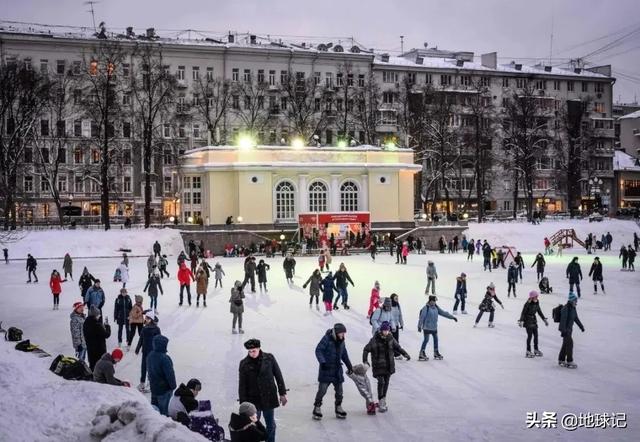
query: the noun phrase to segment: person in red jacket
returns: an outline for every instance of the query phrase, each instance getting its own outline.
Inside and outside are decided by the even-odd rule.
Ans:
[[[62,279],[59,272],[55,268],[52,272],[49,283],[53,296],[53,310],[59,310],[59,296],[62,291],[61,287],[61,283],[67,281]]]
[[[185,288],[186,288],[189,306],[191,306],[191,300],[190,285],[191,281],[195,281],[195,278],[191,270],[187,267],[184,261],[180,266],[177,276],[180,284],[180,299],[179,306],[182,306],[183,302],[183,293]]]
[[[373,312],[380,307],[380,285],[378,281],[375,281],[374,286],[371,291],[370,302],[367,317],[370,318]]]
[[[545,255],[551,255],[551,253],[552,253],[550,248],[551,246],[550,240],[546,237],[544,239]]]

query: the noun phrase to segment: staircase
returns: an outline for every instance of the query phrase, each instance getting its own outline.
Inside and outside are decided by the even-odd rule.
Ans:
[[[558,245],[559,247],[566,248],[573,247],[573,243],[574,241],[584,248],[586,248],[585,244],[576,234],[574,229],[561,229],[551,236],[550,241],[553,246]]]

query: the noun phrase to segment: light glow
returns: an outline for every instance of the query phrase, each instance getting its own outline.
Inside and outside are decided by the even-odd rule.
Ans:
[[[254,138],[249,135],[241,135],[238,140],[238,147],[243,150],[249,150],[256,146],[256,142]]]
[[[304,142],[301,138],[297,137],[293,139],[291,144],[292,148],[297,149],[302,149],[305,147],[305,143]]]

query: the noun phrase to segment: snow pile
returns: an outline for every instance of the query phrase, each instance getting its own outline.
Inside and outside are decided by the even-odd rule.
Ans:
[[[114,256],[120,256],[119,249],[131,249],[130,255],[145,255],[152,252],[152,245],[157,239],[162,247],[162,252],[169,255],[178,254],[184,247],[180,232],[175,229],[168,228],[160,229],[152,228],[148,229],[116,229],[107,231],[101,230],[64,230],[32,231],[23,236],[19,233],[19,241],[8,245],[10,258],[25,258],[28,252],[37,258],[61,258],[68,252],[73,258]]]
[[[155,411],[144,396],[135,389],[80,381],[68,381],[48,371],[51,358],[38,358],[34,355],[14,350],[11,343],[0,342],[0,388],[2,399],[0,403],[0,441],[56,441],[65,440],[150,441],[205,441],[201,436]]]
[[[536,225],[520,222],[491,222],[479,224],[470,222],[469,229],[464,233],[468,239],[482,240],[487,239],[492,246],[515,246],[519,251],[528,252],[541,252],[544,248],[543,241],[545,236],[549,238],[560,229],[574,229],[578,237],[584,240],[589,233],[596,234],[596,239],[600,239],[602,234],[611,233],[613,237],[613,251],[618,249],[623,245],[633,244],[633,231],[640,232],[640,227],[633,221],[625,220],[609,219],[604,222],[590,222],[586,220],[548,220]]]

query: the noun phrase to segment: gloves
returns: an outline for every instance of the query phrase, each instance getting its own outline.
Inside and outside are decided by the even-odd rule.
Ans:
[[[418,332],[422,332],[422,329],[420,328],[418,328]]]
[[[407,354],[405,357],[406,362],[407,361],[410,361],[411,357]]]
[[[504,305],[502,304],[500,304],[502,309],[504,309]]]
[[[453,320],[456,322],[458,322],[458,319],[455,317],[453,317]]]
[[[581,330],[584,334],[585,330],[585,329],[584,326]]]
[[[519,327],[523,327],[523,321],[518,321],[518,323]]]
[[[284,406],[286,405],[288,401],[286,395],[281,395],[280,398],[280,403],[283,407]]]
[[[547,319],[542,320],[544,321],[545,325],[546,326],[550,325],[549,324]]]
[[[347,373],[348,377],[349,376],[353,374],[353,372],[352,368],[348,368]]]
[[[303,288],[306,289],[307,285],[305,284],[304,283]]]
[[[403,326],[400,326],[399,329],[402,330],[403,330]]]

